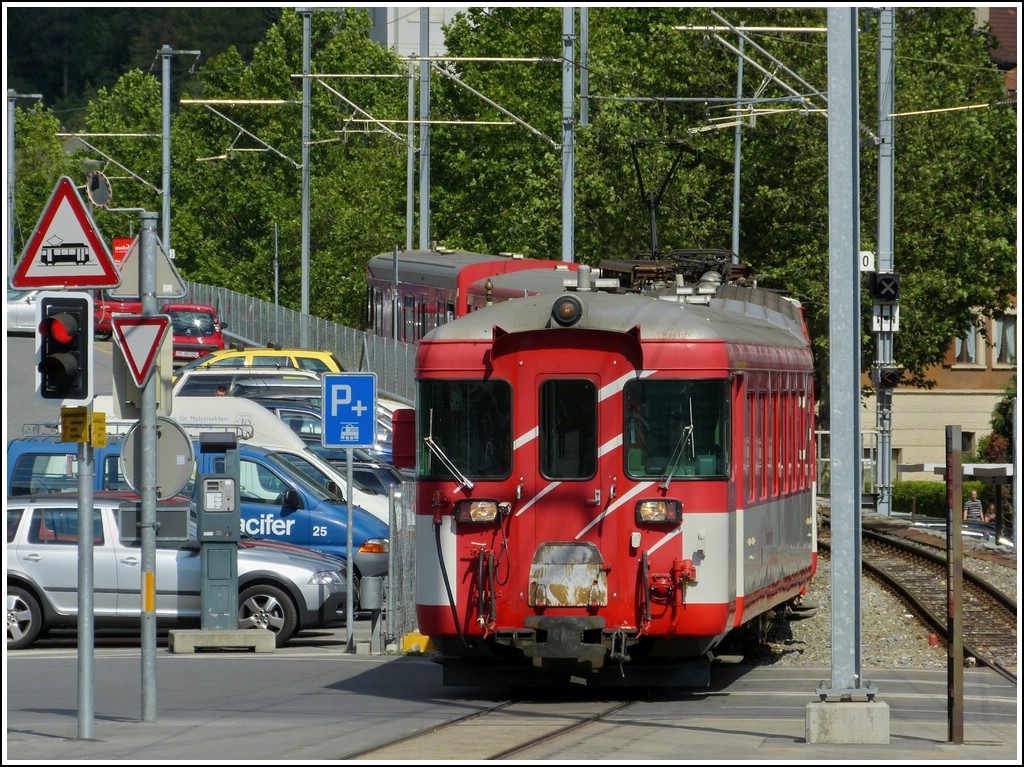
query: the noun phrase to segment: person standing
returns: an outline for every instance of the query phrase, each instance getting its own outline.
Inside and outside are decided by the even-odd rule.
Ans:
[[[964,503],[963,516],[963,520],[973,520],[982,521],[982,504],[978,496],[977,490],[971,490],[969,499]]]

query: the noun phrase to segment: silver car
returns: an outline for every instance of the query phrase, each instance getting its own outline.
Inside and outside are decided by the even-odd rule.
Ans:
[[[36,329],[36,312],[39,290],[20,290],[8,288],[7,292],[6,315],[6,333],[11,334],[34,334]]]
[[[73,494],[7,497],[7,649],[27,648],[46,629],[77,627],[78,598],[78,498]],[[345,621],[346,610],[345,561],[297,546],[271,541],[242,541],[238,545],[239,628],[265,628],[275,633],[277,646],[282,646],[299,631]],[[94,500],[94,624],[95,628],[140,627],[142,548],[121,543],[118,528],[118,508],[122,502],[139,499],[129,493],[96,493]],[[157,544],[155,574],[155,610],[158,628],[199,627],[201,619],[200,549],[194,541],[183,544]],[[178,498],[169,503],[188,504],[190,499]]]

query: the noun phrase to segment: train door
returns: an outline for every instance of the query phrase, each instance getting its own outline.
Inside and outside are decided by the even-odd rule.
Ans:
[[[516,358],[518,370],[530,371],[513,384],[536,393],[533,399],[518,398],[515,415],[515,476],[521,479],[522,493],[513,513],[512,530],[516,532],[512,562],[521,563],[514,579],[527,588],[522,589],[523,610],[530,614],[539,608],[607,606],[610,579],[622,577],[618,572],[609,573],[608,564],[622,552],[608,549],[629,540],[627,529],[632,513],[616,495],[616,483],[622,478],[621,427],[621,381],[616,377],[627,369],[625,356],[614,349],[614,342],[601,349],[597,340],[582,339],[578,346],[559,344],[560,353],[523,348]]]

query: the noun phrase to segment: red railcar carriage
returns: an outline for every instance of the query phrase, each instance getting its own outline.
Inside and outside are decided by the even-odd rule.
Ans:
[[[639,294],[578,289],[520,297],[480,309],[431,331],[418,343],[415,443],[405,420],[396,420],[395,444],[415,444],[416,504],[417,616],[420,630],[436,642],[446,684],[502,683],[517,686],[569,681],[624,685],[706,685],[710,661],[740,633],[764,629],[768,617],[798,604],[814,573],[816,549],[812,353],[800,305],[772,291],[726,284],[721,273],[709,272],[702,281]],[[589,268],[579,267],[586,287]]]

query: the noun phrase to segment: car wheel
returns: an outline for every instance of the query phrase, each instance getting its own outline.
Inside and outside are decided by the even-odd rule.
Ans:
[[[33,595],[18,587],[8,587],[7,592],[7,649],[11,650],[24,648],[32,644],[38,637],[42,628],[42,613],[39,603]]]
[[[240,629],[260,628],[269,630],[275,634],[275,645],[280,647],[286,644],[296,631],[298,621],[296,608],[287,594],[279,588],[271,585],[255,585],[244,590],[239,597],[239,625]]]

